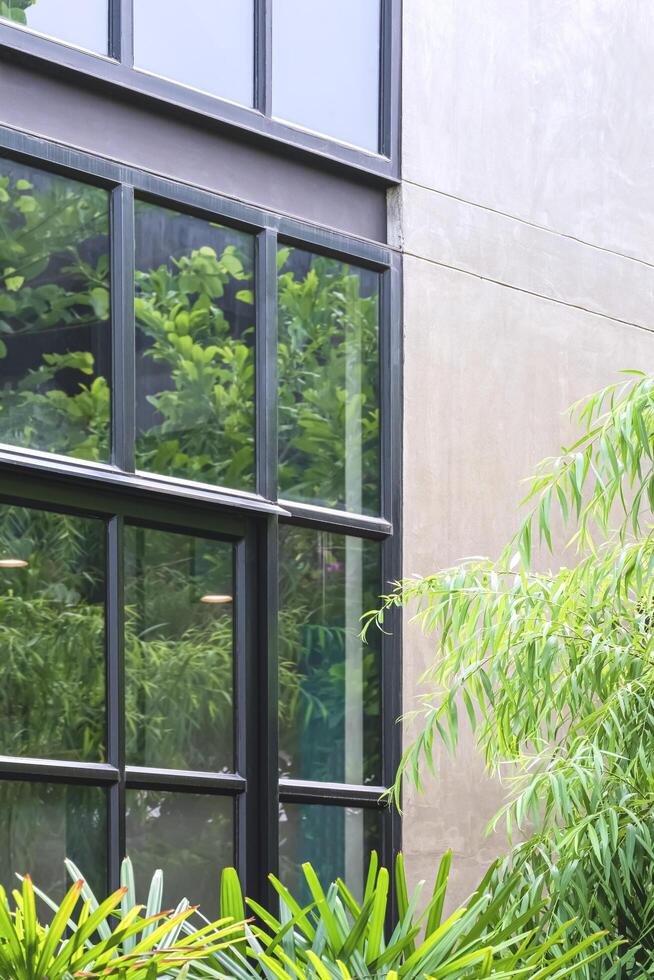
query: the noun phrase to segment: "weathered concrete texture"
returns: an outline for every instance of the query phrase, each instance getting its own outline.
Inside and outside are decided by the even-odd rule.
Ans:
[[[396,193],[399,197],[400,219],[395,226],[402,228],[406,239],[400,244],[408,254],[426,258],[519,289],[648,328],[654,328],[654,266],[576,240],[409,183],[404,183]]]
[[[522,478],[529,475],[540,458],[555,453],[570,433],[564,409],[575,400],[614,379],[617,369],[633,367],[654,369],[654,333],[408,255],[405,260],[404,574],[426,573],[469,555],[496,554],[515,528]],[[439,775],[422,798],[409,791],[403,841],[412,878],[428,877],[437,858],[450,846],[455,851],[454,896],[463,899],[504,844],[501,835],[490,841],[484,835],[485,824],[503,802],[505,789],[486,777],[470,736],[465,735],[456,760],[439,751]],[[406,625],[404,660],[405,708],[412,709],[420,676],[432,656],[432,648],[413,625]],[[430,223],[433,214],[426,210],[422,220]]]
[[[654,93],[654,20],[650,0],[404,0],[403,101],[403,186],[391,194],[390,240],[405,253],[404,574],[425,573],[472,554],[496,554],[515,528],[522,484],[540,458],[555,453],[570,434],[564,409],[576,399],[613,380],[620,368],[654,369],[654,170],[654,134],[645,113]],[[465,732],[455,761],[438,751],[438,774],[423,797],[408,789],[404,830],[405,851],[413,879],[431,876],[436,861],[449,846],[455,851],[453,899],[463,899],[505,843],[502,834],[487,839],[483,828],[505,799],[505,788],[486,776],[470,732]],[[432,645],[407,623],[404,660],[405,708],[414,707],[419,678],[433,655]]]
[[[648,119],[654,93],[654,19],[650,0],[404,0],[403,113],[403,165],[405,179],[531,221],[564,234],[649,261],[654,261],[654,241],[651,230],[654,213],[654,130]]]

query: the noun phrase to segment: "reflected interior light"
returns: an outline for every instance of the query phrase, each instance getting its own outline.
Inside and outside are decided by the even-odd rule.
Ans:
[[[200,601],[207,604],[222,604],[231,603],[233,600],[232,596],[228,595],[222,595],[209,594],[202,596]]]
[[[22,559],[14,558],[8,558],[6,559],[0,559],[0,569],[13,569],[24,568],[28,566],[28,561]]]

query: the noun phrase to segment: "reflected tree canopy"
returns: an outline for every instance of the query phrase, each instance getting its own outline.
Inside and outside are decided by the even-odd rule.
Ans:
[[[281,248],[278,253],[279,483],[282,498],[369,514],[379,514],[379,275],[298,249]]]
[[[137,465],[139,469],[240,489],[254,489],[254,245],[252,237],[200,219],[137,201],[137,267],[135,287],[137,378]],[[111,358],[108,196],[104,190],[5,160],[0,168],[0,442],[91,460],[110,459]],[[367,513],[379,512],[379,288],[378,275],[296,249],[279,252],[279,478],[282,497]]]
[[[135,285],[137,465],[141,470],[243,489],[255,489],[255,297],[253,237],[194,217],[137,201],[137,268]],[[0,162],[0,443],[95,461],[110,460],[111,372],[109,201],[105,190],[9,161]],[[0,505],[0,755],[98,762],[106,761],[105,523],[101,520]],[[126,746],[128,764],[211,771],[233,769],[233,624],[230,604],[202,604],[204,594],[233,595],[231,544],[125,527],[125,608]],[[370,513],[379,511],[379,283],[377,274],[298,249],[279,252],[280,490],[287,498]],[[281,533],[280,696],[281,770],[297,778],[378,783],[380,764],[380,650],[358,640],[359,618],[381,592],[378,545],[347,537],[285,527]],[[102,825],[103,794],[87,805],[75,795],[46,798],[15,781],[2,784],[2,809],[16,828],[34,799],[33,820],[47,822],[50,803],[70,838]],[[155,815],[176,811],[173,795],[162,808],[146,795],[132,797],[133,838],[147,837]],[[0,862],[22,852],[0,843]]]

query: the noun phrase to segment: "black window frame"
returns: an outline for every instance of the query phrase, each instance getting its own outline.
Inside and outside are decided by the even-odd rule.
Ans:
[[[125,848],[125,788],[152,788],[231,795],[237,802],[235,860],[248,894],[264,902],[272,899],[267,873],[277,871],[279,802],[353,806],[383,810],[381,859],[389,866],[400,847],[401,829],[398,811],[381,798],[393,782],[401,751],[401,728],[396,724],[401,712],[401,610],[391,611],[382,640],[382,786],[360,786],[278,778],[278,682],[277,678],[278,522],[380,541],[383,585],[401,576],[402,431],[401,412],[402,346],[401,323],[401,256],[394,249],[273,213],[1,126],[0,155],[107,188],[111,195],[110,212],[113,385],[112,390],[112,463],[91,463],[7,445],[0,446],[0,502],[101,518],[107,522],[107,574],[106,578],[108,763],[97,764],[0,757],[0,778],[105,786],[109,792],[108,883],[118,887],[119,864]],[[255,234],[256,398],[256,492],[250,493],[136,472],[130,448],[134,443],[134,195]],[[124,748],[122,524],[126,522],[231,540],[236,544],[235,671],[236,774],[183,772],[126,766]],[[278,240],[377,271],[380,276],[381,507],[378,518],[276,499],[277,315],[277,244]]]
[[[378,152],[361,149],[328,136],[314,133],[272,116],[272,0],[255,0],[254,66],[255,70],[253,107],[245,107],[134,67],[132,0],[109,0],[108,55],[93,53],[64,42],[41,35],[24,26],[3,21],[0,25],[0,50],[4,55],[44,64],[51,70],[80,84],[100,85],[116,92],[122,91],[188,117],[193,114],[222,127],[254,136],[286,153],[320,157],[331,165],[342,165],[388,184],[400,182],[400,91],[402,0],[381,0],[379,132]]]

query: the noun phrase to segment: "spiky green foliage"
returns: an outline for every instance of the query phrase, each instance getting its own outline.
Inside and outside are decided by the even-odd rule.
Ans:
[[[564,939],[574,924],[570,921],[552,929],[543,913],[543,881],[526,883],[517,871],[507,873],[493,864],[465,905],[446,916],[444,912],[452,855],[449,851],[439,864],[430,897],[422,901],[423,881],[410,896],[401,853],[397,856],[392,883],[397,895],[398,915],[388,931],[391,877],[372,852],[362,901],[357,901],[341,878],[324,889],[310,863],[303,865],[303,874],[313,902],[304,907],[275,875],[269,876],[279,901],[279,915],[244,897],[236,870],[226,867],[220,875],[220,915],[234,923],[234,938],[228,947],[213,948],[195,960],[190,968],[196,980],[246,980],[296,978],[311,980],[383,980],[417,980],[424,977],[476,980],[491,976],[499,980],[562,980],[603,955],[607,947],[603,934],[590,935],[565,947]],[[126,857],[120,875],[125,887],[121,905],[121,917],[129,919],[137,907],[132,862]],[[163,874],[156,870],[148,890],[146,916],[156,916],[161,910]],[[160,946],[172,944],[180,934],[193,936],[198,926],[187,917],[177,923]],[[100,904],[85,884],[82,889],[92,911]],[[75,881],[80,871],[68,860],[67,871]],[[190,908],[184,898],[176,909],[175,918]],[[245,907],[254,915],[246,921]],[[110,937],[106,925],[101,938]],[[46,898],[53,909],[58,907]]]
[[[383,625],[384,608],[417,604],[416,619],[436,643],[436,656],[425,677],[426,690],[417,713],[421,732],[405,752],[395,789],[398,798],[402,775],[420,785],[423,763],[432,768],[435,741],[456,748],[460,711],[463,705],[490,770],[500,772],[510,762],[514,776],[509,802],[493,823],[504,820],[510,835],[516,828],[528,839],[516,846],[509,860],[520,860],[525,877],[546,875],[552,912],[561,922],[576,913],[585,931],[603,928],[628,940],[618,967],[607,959],[588,968],[584,976],[654,976],[654,890],[651,871],[654,854],[654,620],[654,544],[652,522],[654,495],[654,378],[633,371],[626,380],[601,391],[571,408],[572,418],[583,430],[577,443],[540,465],[525,503],[528,509],[521,526],[498,560],[473,560],[422,579],[403,581],[384,601],[384,607],[374,618]],[[548,572],[538,570],[560,524],[574,531],[571,566]]]
[[[562,923],[548,935],[543,928],[540,882],[527,885],[518,873],[501,874],[493,865],[465,904],[446,917],[444,910],[451,863],[451,851],[444,856],[438,869],[431,896],[420,913],[423,881],[410,896],[401,853],[396,860],[393,884],[387,869],[379,866],[376,852],[372,852],[362,901],[357,901],[341,878],[324,890],[312,865],[304,864],[302,870],[314,903],[304,909],[277,878],[269,876],[279,897],[280,915],[278,919],[256,903],[247,901],[263,925],[249,931],[250,946],[258,955],[267,979],[294,977],[322,980],[399,978],[413,980],[424,977],[475,980],[482,977],[511,978],[562,978],[602,955],[601,932],[587,937],[564,950],[560,947],[573,922]],[[388,933],[387,927],[389,895],[392,883],[398,897],[398,917]]]
[[[22,891],[13,891],[13,909],[4,889],[0,887],[0,977],[4,980],[67,980],[74,976],[102,976],[112,980],[155,980],[160,976],[187,972],[190,964],[235,942],[242,931],[242,923],[220,921],[185,934],[180,931],[194,911],[190,906],[173,913],[159,911],[142,916],[143,906],[135,905],[123,913],[116,923],[111,920],[129,890],[124,886],[99,904],[92,896],[83,897],[85,887],[83,879],[76,880],[46,926],[38,918],[34,889],[30,877],[23,878]]]

